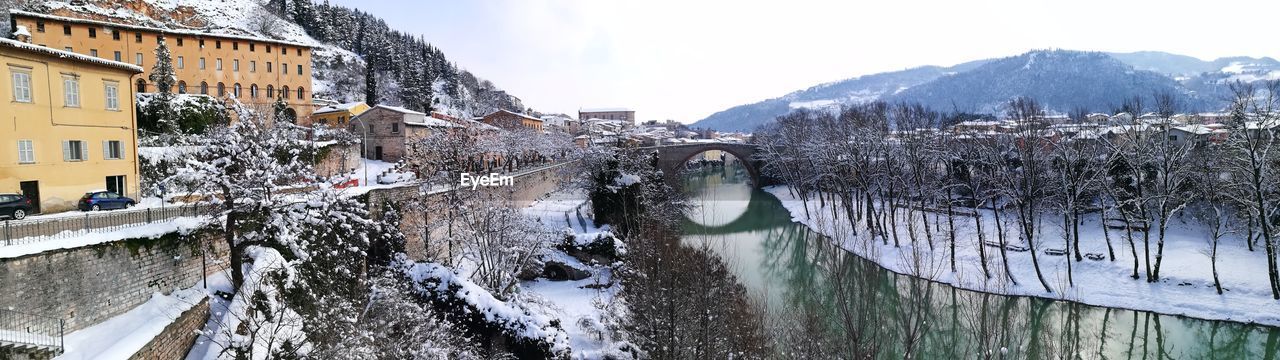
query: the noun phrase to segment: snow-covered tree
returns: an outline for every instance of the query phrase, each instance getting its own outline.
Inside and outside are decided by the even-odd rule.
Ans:
[[[150,118],[155,120],[146,130],[166,134],[172,134],[179,131],[178,119],[178,113],[174,103],[173,87],[176,81],[176,77],[170,50],[164,37],[160,37],[155,53],[155,61],[150,74],[149,79],[154,90],[145,110]]]

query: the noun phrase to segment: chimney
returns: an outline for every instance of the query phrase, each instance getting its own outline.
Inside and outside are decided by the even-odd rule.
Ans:
[[[17,40],[26,43],[31,43],[31,34],[26,27],[22,25],[17,25],[16,29],[12,35]]]

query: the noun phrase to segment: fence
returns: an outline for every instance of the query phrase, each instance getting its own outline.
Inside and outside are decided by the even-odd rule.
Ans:
[[[64,216],[40,219],[9,220],[0,225],[0,245],[14,245],[31,243],[55,239],[73,237],[91,233],[100,233],[170,221],[178,217],[195,216],[211,210],[211,205],[184,205],[170,207],[94,212],[86,212],[82,215]]]
[[[64,346],[63,338],[64,332],[63,320],[56,318],[19,312],[0,308],[0,349],[6,348],[20,350],[25,350],[34,352],[47,351],[56,354],[62,353]]]

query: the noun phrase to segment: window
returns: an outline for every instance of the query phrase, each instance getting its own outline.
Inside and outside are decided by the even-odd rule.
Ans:
[[[114,54],[114,61],[116,61],[118,62],[122,61],[122,53],[119,51],[115,51]]]
[[[176,39],[177,46],[182,47],[184,43],[183,38],[179,37]]]
[[[85,146],[84,141],[78,140],[66,140],[62,142],[64,161],[72,162],[73,161],[83,161],[87,159],[87,149]]]
[[[400,128],[399,123],[392,123],[391,126],[391,132],[394,133],[398,133],[400,132]]]
[[[281,46],[280,50],[280,54],[283,56],[287,56],[287,47],[283,46]]]
[[[233,71],[239,72],[238,71],[240,70],[240,61],[237,59],[233,59]]]
[[[256,72],[256,61],[252,60],[249,63],[249,72],[253,73]]]
[[[290,96],[290,90],[288,86],[283,86],[281,89],[281,97],[287,100]]]
[[[250,43],[249,46],[249,48],[251,52],[255,51],[255,45],[254,43]]]
[[[299,64],[298,66],[297,64],[297,75],[302,75],[303,73],[303,66]]]
[[[117,30],[113,30],[111,31],[113,40],[119,41],[121,39],[120,32]]]
[[[97,33],[96,28],[92,27],[91,26],[88,30],[89,37],[91,38],[95,38],[97,37]]]
[[[45,22],[43,21],[37,21],[36,25],[37,29],[37,32],[41,32],[41,33],[45,32]]]
[[[282,63],[281,66],[283,76],[288,74],[288,67],[287,63]]]
[[[232,91],[233,97],[238,98],[240,98],[241,94],[241,86],[238,82],[233,85]]]
[[[273,99],[275,98],[275,91],[274,86],[269,84],[267,87],[267,97]]]
[[[220,97],[224,97],[226,94],[225,90],[225,86],[223,83],[219,82],[217,85],[217,96]]]
[[[304,89],[300,87],[297,92],[297,99],[300,100],[304,100]]]
[[[105,104],[106,109],[111,110],[120,110],[119,101],[119,84],[115,82],[106,82],[104,86]]]
[[[202,70],[206,69],[206,59],[202,57],[200,57],[198,63],[199,61],[199,69]]]
[[[266,53],[271,53],[272,46],[268,45],[266,47]]]
[[[185,61],[184,56],[178,56],[176,59],[176,67],[179,69],[184,69],[185,65]]]
[[[141,53],[136,53],[135,58],[135,64],[141,66],[143,65],[143,54]]]
[[[70,46],[66,46],[68,47],[64,47],[64,50],[68,52],[74,52],[73,48]]]
[[[203,49],[205,45],[205,41],[202,39],[200,39],[199,42],[199,46],[202,50]]]
[[[222,44],[220,40],[216,40],[215,43],[215,47],[216,49],[220,49],[222,48]]]
[[[32,103],[31,74],[29,69],[11,69],[12,74],[13,94],[13,100],[19,102]]]
[[[142,40],[143,37],[141,33],[140,32],[136,32],[135,35],[135,41],[136,43],[140,43],[144,40]]]
[[[215,70],[221,71],[223,69],[222,64],[222,60],[223,59],[219,58],[215,60]]]
[[[98,50],[96,49],[91,49],[90,52],[90,56],[97,57],[98,57]]]
[[[238,42],[233,42],[232,45],[233,45],[232,49],[233,51],[237,51],[238,49]]]
[[[209,88],[207,82],[202,81],[200,85],[200,93],[203,95],[208,95],[209,91]]]
[[[178,88],[179,94],[186,94],[187,92],[187,84],[183,81],[179,81],[178,84]]]
[[[296,50],[296,54],[297,56],[301,56],[301,48],[297,48]]]
[[[28,164],[35,163],[35,158],[34,149],[33,145],[32,140],[18,140],[18,156],[20,164]]]
[[[141,93],[145,93],[146,83],[144,79],[138,79],[136,82],[136,92]]]
[[[63,78],[64,102],[64,107],[80,107],[80,94],[78,77],[74,75],[64,75]]]
[[[250,97],[255,99],[258,98],[258,86],[255,84],[251,84],[250,89]]]
[[[71,26],[69,25],[63,25],[63,31],[64,35],[71,35]]]
[[[123,149],[121,141],[115,140],[109,140],[107,141],[103,141],[103,158],[109,160],[117,160],[123,158]]]
[[[163,44],[164,43],[164,39],[163,35],[156,37],[156,41],[157,45]]]
[[[270,62],[266,62],[266,71],[269,73],[273,72],[272,71],[272,63]]]

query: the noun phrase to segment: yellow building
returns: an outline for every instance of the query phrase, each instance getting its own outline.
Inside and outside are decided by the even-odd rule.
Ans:
[[[20,192],[26,194],[39,207],[32,212],[55,212],[73,209],[78,199],[87,191],[105,189],[135,198],[138,189],[139,173],[136,151],[136,120],[134,113],[135,96],[129,85],[143,70],[138,66],[95,58],[7,39],[0,39],[1,76],[0,83],[0,144],[5,150],[0,152],[0,192]]]
[[[361,114],[371,108],[364,102],[349,103],[330,105],[315,110],[311,117],[314,124],[323,124],[335,128],[342,128],[347,127],[351,120],[356,116]]]
[[[31,43],[99,58],[138,65],[145,70],[130,83],[139,94],[155,90],[148,77],[155,60],[155,52],[162,37],[169,48],[176,77],[175,92],[210,95],[222,98],[234,98],[243,103],[258,106],[269,106],[278,98],[283,98],[295,112],[300,124],[309,124],[313,107],[309,91],[312,83],[311,50],[308,45],[261,38],[209,33],[191,30],[163,29],[79,18],[70,13],[55,15],[12,10],[12,25],[25,27],[31,35]]]

